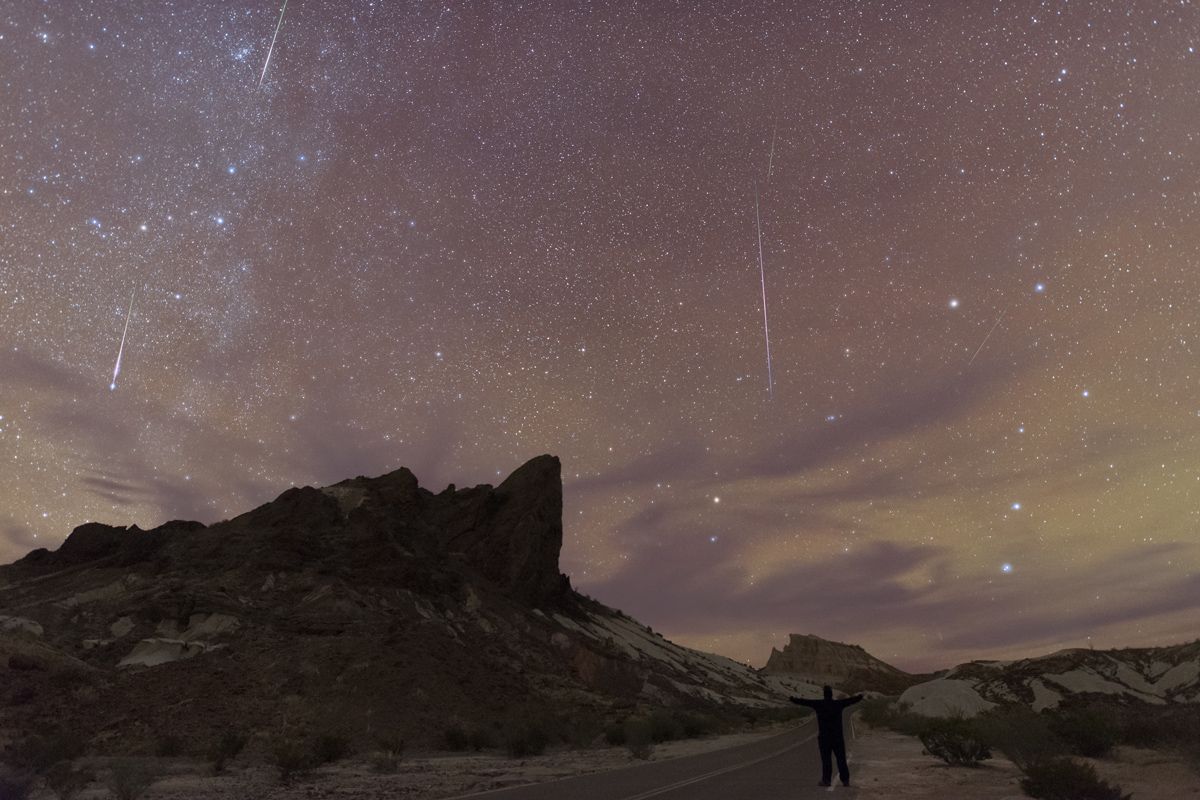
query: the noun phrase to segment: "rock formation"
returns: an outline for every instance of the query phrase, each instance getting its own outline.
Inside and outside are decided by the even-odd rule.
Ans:
[[[337,734],[363,742],[383,727],[415,743],[436,740],[449,723],[488,725],[531,714],[608,713],[642,704],[706,707],[786,705],[780,690],[741,663],[674,645],[628,617],[574,592],[557,564],[563,536],[559,459],[541,455],[522,466],[499,485],[428,492],[406,468],[375,478],[358,477],[325,488],[291,488],[264,506],[211,526],[177,520],[147,531],[92,523],[78,527],[56,551],[36,550],[12,565],[0,566],[0,743],[46,728],[68,729],[83,736],[93,750],[144,751],[162,736],[176,736],[189,748],[205,747],[230,725],[267,738],[282,730]]]
[[[795,676],[817,685],[829,684],[847,691],[872,690],[887,694],[897,692],[915,682],[912,676],[870,655],[861,646],[829,641],[813,635],[791,634],[788,642],[782,650],[773,648],[764,669],[765,673]]]
[[[944,716],[960,713],[970,716],[998,705],[1020,703],[1038,711],[1057,707],[1065,701],[1092,697],[1157,705],[1177,703],[1200,703],[1200,644],[1200,640],[1191,643],[1164,647],[1111,650],[1070,649],[1044,656],[1013,661],[978,661],[956,666],[938,678],[912,686],[902,694],[900,700],[909,704],[914,712],[928,716]]]

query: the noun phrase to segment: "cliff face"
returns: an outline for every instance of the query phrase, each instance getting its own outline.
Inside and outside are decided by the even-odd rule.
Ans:
[[[323,488],[290,488],[273,501],[232,520],[209,527],[193,522],[171,522],[150,531],[91,523],[78,527],[57,551],[35,550],[12,566],[17,572],[42,573],[89,562],[93,566],[155,564],[161,569],[232,571],[278,566],[347,570],[368,566],[372,578],[384,578],[390,565],[403,574],[412,563],[428,559],[474,580],[482,578],[511,597],[533,606],[563,597],[569,586],[557,568],[562,539],[560,462],[550,455],[534,458],[513,473],[499,488],[483,485],[459,491],[452,486],[437,495],[419,487],[414,475],[405,468],[378,478],[357,478]]]
[[[786,697],[743,664],[674,645],[635,621],[574,592],[557,564],[563,536],[560,466],[556,457],[539,455],[498,485],[429,492],[407,468],[374,478],[358,477],[324,488],[293,488],[254,510],[215,525],[175,521],[149,531],[91,523],[75,530],[57,551],[38,550],[0,570],[0,743],[51,726],[71,729],[109,752],[144,750],[166,734],[203,748],[230,726],[267,736],[282,728],[316,734],[325,729],[356,741],[386,727],[416,744],[436,739],[449,723],[490,725],[524,713],[599,713],[640,704],[696,706],[786,704]]]
[[[764,670],[771,674],[797,676],[816,684],[827,684],[847,690],[869,689],[886,693],[903,688],[915,681],[912,676],[870,655],[861,646],[829,641],[813,635],[791,634],[788,642],[782,650],[773,648]]]

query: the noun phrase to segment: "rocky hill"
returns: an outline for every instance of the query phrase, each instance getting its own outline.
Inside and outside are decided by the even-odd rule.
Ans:
[[[637,622],[575,592],[557,567],[562,538],[562,495],[559,459],[542,455],[521,467],[499,485],[429,492],[406,468],[377,478],[356,478],[323,488],[295,488],[235,519],[208,526],[176,520],[149,531],[92,523],[77,528],[57,551],[38,550],[0,570],[0,747],[23,733],[54,726],[78,732],[94,751],[142,750],[168,734],[188,743],[210,742],[227,726],[269,735],[274,731],[334,732],[357,742],[385,728],[418,743],[437,738],[450,723],[487,724],[519,716],[587,711],[600,715],[643,704],[691,707],[786,705],[786,698],[762,676],[736,661],[676,646]]]
[[[818,686],[828,684],[848,692],[875,691],[885,694],[895,694],[921,680],[926,676],[914,676],[900,670],[867,653],[861,646],[830,641],[813,635],[791,634],[788,642],[782,650],[773,648],[763,672],[773,676],[798,678]]]
[[[1022,703],[1039,712],[1073,699],[1103,698],[1120,702],[1141,702],[1157,705],[1200,702],[1200,644],[1200,640],[1187,644],[1155,648],[1108,650],[1070,649],[1039,657],[1014,661],[975,661],[955,667],[939,678],[910,687],[901,695],[900,700],[911,705],[913,711],[929,716],[943,716],[961,712],[972,715],[1003,704]]]

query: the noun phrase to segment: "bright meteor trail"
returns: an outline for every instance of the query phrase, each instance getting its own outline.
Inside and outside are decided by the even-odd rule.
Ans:
[[[284,0],[276,28],[273,35],[263,67],[258,86],[262,86],[268,68],[279,31],[280,31],[286,10],[287,0]]]
[[[120,371],[122,357],[132,313],[132,308],[136,291],[136,287],[131,293],[131,297],[120,345],[116,360],[110,385],[110,391],[116,390],[117,385],[116,381]]]
[[[968,362],[967,367],[970,367],[983,348],[1003,319],[1007,311],[1006,307],[1002,312]]]
[[[765,284],[765,271],[763,257],[760,214],[759,209],[759,198],[756,183],[755,186],[755,207],[758,249],[758,258],[760,270],[760,277],[762,292],[762,302],[764,325],[764,335],[766,350],[766,361],[767,365],[769,398],[773,400],[773,379],[767,309],[767,298]]]

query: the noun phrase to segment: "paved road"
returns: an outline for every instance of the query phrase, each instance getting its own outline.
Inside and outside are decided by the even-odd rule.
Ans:
[[[461,796],[483,800],[652,800],[736,800],[741,797],[756,800],[797,800],[825,798],[830,790],[816,787],[820,772],[815,725],[811,719],[796,729],[744,745],[703,754],[534,785],[489,791]],[[839,786],[835,788],[845,798],[850,794]]]

